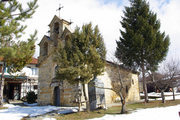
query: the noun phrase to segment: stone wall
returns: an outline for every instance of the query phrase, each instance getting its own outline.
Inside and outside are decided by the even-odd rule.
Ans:
[[[52,81],[52,78],[54,78],[55,65],[52,61],[52,57],[51,56],[44,60],[39,67],[39,73],[38,90],[38,101],[37,99],[38,105],[55,105],[54,88],[57,86],[51,87],[50,85]],[[60,106],[76,106],[78,105],[72,102],[75,100],[75,97],[78,93],[79,85],[81,89],[81,85],[79,84],[72,85],[70,84],[65,80],[63,81],[63,85],[59,87],[60,89]],[[81,100],[84,101],[84,97],[82,94]],[[87,84],[86,86],[86,91],[87,89]],[[82,92],[83,94],[83,91]]]
[[[54,71],[55,65],[53,65],[51,56],[49,58],[45,60],[39,69],[39,86],[38,101],[38,105],[54,105],[54,87],[50,87],[50,85],[54,76]],[[137,101],[140,99],[139,90],[138,75],[124,69],[120,69],[120,74],[121,72],[122,79],[124,86],[123,92],[126,92],[126,86],[128,87],[128,91],[126,99],[126,102],[131,101]],[[77,106],[77,104],[73,103],[78,93],[78,89],[81,88],[82,90],[82,85],[80,84],[70,85],[67,81],[63,81],[63,85],[60,89],[60,105],[63,106]],[[117,68],[114,66],[107,64],[104,72],[103,75],[97,77],[104,83],[104,87],[107,88],[113,88],[112,83],[118,84],[117,80],[119,76]],[[116,102],[121,99],[119,97],[114,91],[106,89],[105,89],[105,100],[107,104],[110,103]],[[80,100],[85,101],[84,98],[83,93]],[[88,88],[86,84],[86,92],[88,92]]]
[[[54,103],[53,98],[53,88],[50,87],[50,86],[52,79],[53,72],[51,71],[53,71],[52,68],[52,58],[50,57],[48,58],[44,61],[42,61],[44,62],[40,64],[43,64],[39,66],[39,72],[38,87],[38,105],[52,105],[54,104],[53,101]]]
[[[128,97],[126,98],[128,102],[129,101],[136,101],[140,100],[139,84],[138,78],[138,74],[132,74],[132,80],[131,78],[132,82],[131,80],[131,86],[128,93]]]
[[[131,72],[124,69],[120,68],[120,72],[124,86],[124,88],[122,92],[127,96],[126,98],[126,102],[131,101],[136,101],[140,100],[139,89],[138,78],[138,74],[135,74]],[[97,77],[103,82],[104,82],[104,87],[107,88],[113,88],[117,87],[118,90],[120,87],[120,82],[118,81],[119,77],[118,71],[116,67],[112,65],[108,64],[107,63],[104,74],[100,76]],[[110,103],[116,102],[120,100],[119,96],[113,91],[108,89],[105,89],[105,100],[107,104]],[[128,90],[127,92],[129,92],[126,95],[126,86]],[[114,87],[111,85],[115,85]]]

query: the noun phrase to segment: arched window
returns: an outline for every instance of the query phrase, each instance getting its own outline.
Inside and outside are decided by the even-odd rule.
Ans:
[[[65,38],[65,41],[69,40],[69,36],[68,34]]]
[[[54,32],[57,34],[59,34],[59,23],[57,21],[54,25]]]
[[[53,77],[54,79],[57,71],[57,66],[55,66],[54,71]]]
[[[43,52],[43,56],[44,56],[48,54],[48,43],[46,42],[45,41],[44,45],[43,49],[44,47]]]
[[[60,31],[59,30],[59,23],[57,21],[54,25],[53,36],[54,46],[57,46],[58,42],[58,36]]]

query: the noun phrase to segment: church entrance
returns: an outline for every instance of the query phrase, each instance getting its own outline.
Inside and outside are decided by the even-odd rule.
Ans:
[[[54,88],[54,102],[55,106],[60,106],[60,90],[58,86]]]

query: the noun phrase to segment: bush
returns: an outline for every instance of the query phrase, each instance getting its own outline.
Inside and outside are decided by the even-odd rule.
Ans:
[[[34,103],[35,103],[35,102],[37,98],[37,96],[34,91],[29,91],[31,92],[28,92],[26,96],[27,100],[27,101],[29,104]]]

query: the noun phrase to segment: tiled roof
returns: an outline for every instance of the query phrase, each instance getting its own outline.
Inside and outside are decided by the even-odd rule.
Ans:
[[[31,62],[29,63],[32,64],[37,64],[38,63],[38,59],[37,59],[33,57]]]
[[[32,58],[32,62],[31,60],[30,64],[37,64],[38,63],[38,59],[37,59],[33,57]],[[3,60],[2,57],[0,57],[0,61]]]
[[[50,41],[51,41],[50,37],[46,35],[44,36]]]

